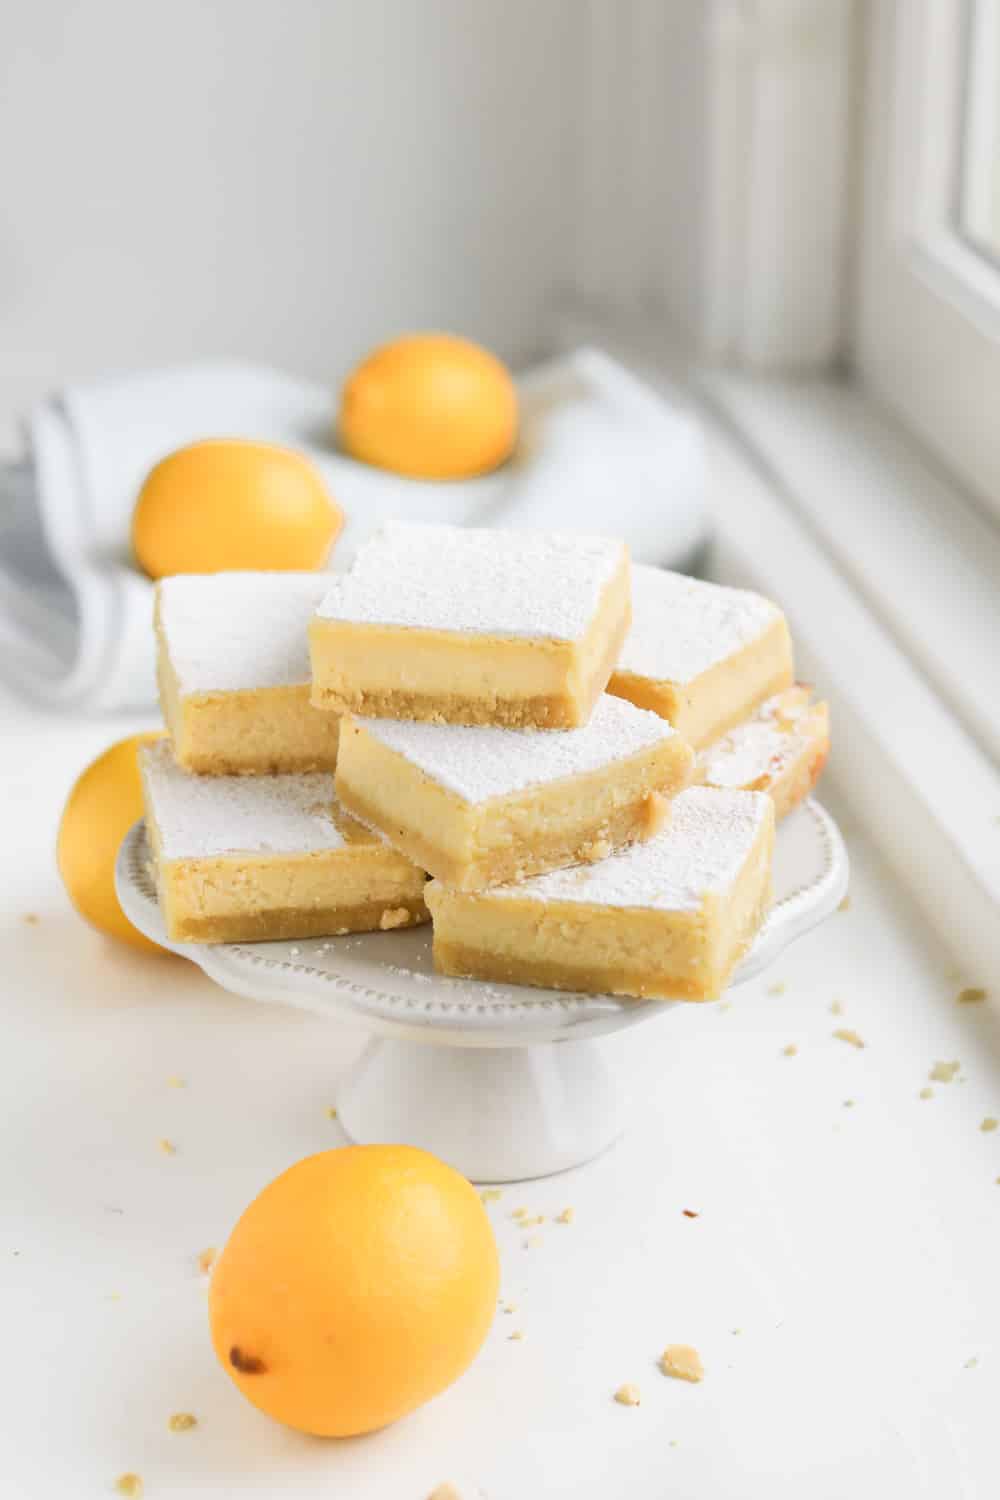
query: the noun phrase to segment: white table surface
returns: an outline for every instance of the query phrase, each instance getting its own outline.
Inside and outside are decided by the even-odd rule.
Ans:
[[[321,1442],[283,1430],[250,1408],[217,1366],[210,1347],[198,1251],[219,1244],[255,1192],[296,1158],[343,1141],[326,1111],[362,1037],[301,1012],[229,997],[182,960],[147,958],[101,940],[73,915],[55,872],[53,841],[63,798],[76,773],[97,750],[138,724],[49,719],[0,701],[0,923],[3,929],[2,1356],[0,1363],[0,1493],[5,1499],[109,1496],[121,1471],[139,1471],[149,1500],[231,1496],[420,1500],[445,1479],[466,1499],[821,1500],[994,1496],[1000,1314],[996,1269],[1000,1210],[1000,1133],[981,1133],[982,1118],[1000,1114],[1000,1037],[994,1005],[958,1006],[953,997],[968,982],[895,894],[874,852],[830,788],[823,790],[850,841],[854,875],[851,905],[726,1004],[682,1008],[609,1040],[634,1116],[626,1137],[601,1160],[561,1177],[509,1189],[490,1208],[502,1254],[502,1292],[521,1312],[500,1316],[476,1365],[453,1389],[404,1422],[366,1439]],[[695,1343],[708,1371],[698,1387],[663,1378],[654,1364],[666,1342]],[[572,1226],[544,1226],[542,1246],[526,1250],[509,1214],[522,1204],[546,1216],[573,1205]],[[960,1059],[961,1079],[918,1099],[934,1060]],[[626,1380],[641,1388],[639,1408],[616,1406],[611,1393]],[[179,1409],[197,1414],[197,1429],[174,1435],[166,1422]],[[861,1051],[832,1038],[836,1027],[855,1027],[868,1045]]]

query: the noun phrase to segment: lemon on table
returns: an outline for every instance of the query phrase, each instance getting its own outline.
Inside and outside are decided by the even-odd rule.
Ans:
[[[133,552],[144,571],[153,579],[176,573],[209,573],[228,570],[314,570],[322,567],[343,525],[343,513],[328,493],[319,470],[300,453],[273,444],[233,439],[200,440],[171,454],[154,467],[143,484],[132,519]]]
[[[57,863],[65,887],[77,911],[96,929],[145,951],[160,953],[164,950],[140,933],[122,912],[114,886],[114,869],[121,842],[129,828],[144,814],[137,754],[139,746],[161,737],[155,732],[121,740],[106,750],[81,774],[71,790],[62,815],[57,840]]]
[[[405,1145],[347,1146],[303,1159],[271,1183],[243,1213],[216,1265],[210,1286],[209,1311],[213,1343],[220,1362],[248,1400],[272,1417],[298,1430],[322,1436],[353,1436],[387,1425],[434,1397],[460,1376],[480,1349],[495,1314],[499,1276],[497,1249],[484,1207],[468,1180],[430,1154]]]
[[[363,462],[412,477],[447,479],[469,477],[494,469],[508,458],[516,441],[518,417],[516,389],[507,367],[486,349],[464,338],[438,333],[404,336],[375,350],[351,373],[343,387],[337,423],[338,440],[346,453]]]

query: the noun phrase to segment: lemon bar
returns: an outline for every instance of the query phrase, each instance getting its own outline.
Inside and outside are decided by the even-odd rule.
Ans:
[[[674,799],[669,826],[650,841],[632,846],[599,863],[547,873],[522,883],[465,893],[433,880],[425,895],[434,922],[434,966],[444,974],[567,990],[625,996],[701,1000],[716,997],[725,987],[735,965],[754,938],[770,905],[774,810],[766,794],[692,787]]]
[[[198,777],[185,772],[174,760],[167,739],[139,751],[147,831],[153,855],[159,899],[169,939],[179,942],[232,942],[313,937],[407,926],[427,920],[424,902],[425,875],[402,855],[342,811],[335,801],[333,775],[321,772],[255,777]]]
[[[314,703],[319,708],[368,717],[516,727],[567,728],[585,724],[619,654],[631,618],[628,552],[622,542],[599,537],[388,523],[361,548],[349,572],[335,578],[309,626]]]
[[[632,571],[633,624],[607,690],[666,717],[695,749],[701,749],[751,713],[764,700],[793,684],[792,646],[785,618],[777,606],[756,593],[719,586],[651,567],[635,566]]]
[[[478,889],[588,859],[602,858],[631,841],[652,835],[665,819],[669,799],[690,780],[694,753],[667,722],[624,701],[602,694],[588,725],[558,733],[344,717],[336,785],[340,804],[387,837],[403,853],[437,877],[464,889]]]
[[[157,585],[155,610],[161,706],[179,762],[188,770],[211,775],[332,770],[337,760],[338,719],[311,707],[308,647],[308,620],[329,586],[329,574],[282,572],[234,572],[211,575],[176,575],[163,580]]]
[[[812,791],[825,765],[830,747],[829,712],[826,702],[812,703],[809,687],[797,685],[765,701],[751,718],[729,731],[698,755],[695,779],[705,785],[728,789],[739,788],[769,793],[774,803],[776,817],[780,820]]]

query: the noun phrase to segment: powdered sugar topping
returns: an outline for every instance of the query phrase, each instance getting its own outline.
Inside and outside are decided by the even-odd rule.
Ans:
[[[804,736],[785,731],[766,721],[752,720],[731,731],[698,755],[700,777],[709,785],[725,788],[749,787],[763,778],[776,776],[782,768],[807,749],[809,742]]]
[[[698,910],[709,892],[725,892],[737,878],[765,821],[773,815],[771,799],[765,794],[694,786],[673,799],[671,821],[664,830],[645,843],[636,844],[596,864],[560,870],[532,878],[520,884],[495,888],[488,896],[667,911]]]
[[[600,697],[586,726],[565,731],[535,731],[484,726],[469,727],[389,720],[359,720],[368,734],[415,765],[432,780],[473,804],[611,765],[677,735],[671,726],[656,715],[607,694]]]
[[[813,748],[825,731],[825,708],[810,703],[810,689],[798,685],[764,701],[750,719],[735,727],[698,755],[698,776],[705,784],[726,788],[762,788],[765,781],[772,782],[796,760]]]
[[[772,602],[755,593],[720,586],[656,568],[634,565],[632,569],[633,625],[618,662],[618,668],[648,678],[682,684],[690,682],[712,666],[750,644],[779,618],[780,612]]]
[[[603,590],[627,555],[623,542],[596,536],[473,529],[449,526],[387,523],[359,551],[349,572],[334,579],[317,612],[320,618],[390,626],[575,641],[583,636],[593,617]]]
[[[234,691],[309,684],[310,676],[307,629],[310,617],[331,585],[328,573],[261,572],[232,572],[209,575],[177,575],[162,580],[158,586],[160,624],[181,694]]]
[[[174,760],[169,741],[165,739],[141,750],[140,761],[147,799],[160,832],[162,856],[167,859],[199,858],[232,853],[301,853],[340,849],[348,842],[337,828],[333,776],[329,773],[286,774],[270,776],[194,776],[183,771]]]

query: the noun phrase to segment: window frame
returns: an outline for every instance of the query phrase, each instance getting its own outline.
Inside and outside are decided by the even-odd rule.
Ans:
[[[995,393],[1000,389],[1000,269],[962,234],[958,222],[960,155],[967,120],[961,92],[969,41],[970,4],[943,6],[933,0],[883,0],[869,8],[866,40],[868,67],[861,160],[862,212],[852,352],[857,374],[995,517],[1000,518],[1000,425],[997,421]]]

